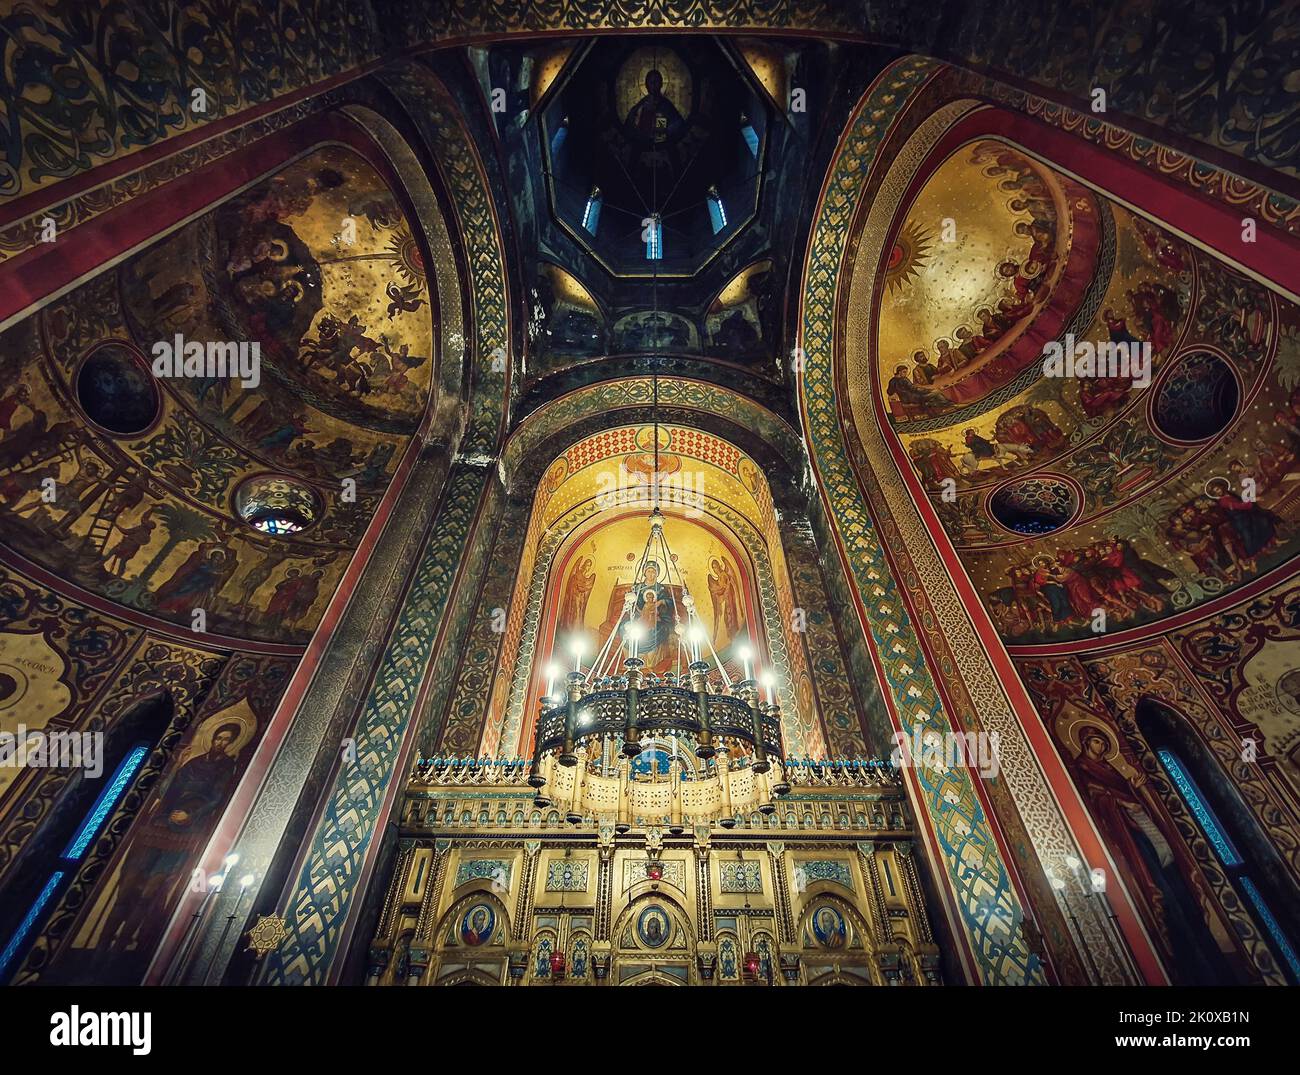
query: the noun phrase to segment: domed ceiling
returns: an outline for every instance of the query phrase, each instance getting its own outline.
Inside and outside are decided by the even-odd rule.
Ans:
[[[552,93],[542,113],[540,131],[547,154],[551,209],[569,233],[614,275],[636,277],[693,275],[751,220],[757,207],[769,113],[768,103],[710,39],[683,38],[646,42],[633,37],[591,47]],[[646,233],[651,218],[662,228],[656,251]]]
[[[434,364],[433,312],[424,260],[386,178],[356,150],[332,143],[316,149],[10,329],[0,339],[0,368],[4,375],[8,431],[0,445],[0,498],[10,519],[4,541],[27,560],[109,601],[190,630],[273,643],[302,644],[310,637],[428,403]],[[260,361],[255,384],[201,370],[155,370],[158,345],[178,342],[258,346]],[[52,501],[41,495],[47,477],[59,492]]]
[[[1019,644],[1068,642],[1141,626],[1190,609],[1267,572],[1297,552],[1297,494],[1300,490],[1300,387],[1294,373],[1297,309],[1166,231],[999,142],[984,139],[956,150],[930,176],[896,227],[876,319],[876,390],[960,558],[1007,640]],[[1090,343],[1149,344],[1152,364],[1146,376],[1044,376],[1044,344],[1067,339]],[[941,240],[944,219],[955,225],[952,243]]]
[[[839,116],[853,98],[840,84],[870,78],[879,67],[859,56],[851,58],[823,42],[664,33],[498,45],[471,52],[481,100],[486,100],[499,137],[527,290],[527,352],[518,381],[524,409],[601,375],[602,360],[618,356],[741,388],[773,408],[789,407],[783,387],[789,367],[782,293],[799,245],[803,206],[816,197],[817,165],[831,150]]]
[[[1003,142],[981,140],[958,149],[939,166],[916,197],[893,244],[887,265],[878,332],[882,383],[896,427],[909,429],[977,415],[988,399],[1041,359],[1043,344],[1085,319],[1109,269],[1113,241],[1088,190],[1039,165]]]

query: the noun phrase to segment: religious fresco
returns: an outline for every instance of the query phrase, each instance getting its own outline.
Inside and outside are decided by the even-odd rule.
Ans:
[[[608,345],[608,331],[604,314],[596,300],[581,282],[559,266],[543,263],[539,268],[536,285],[531,296],[532,304],[529,331],[539,361],[545,362],[568,359],[596,357],[606,353]]]
[[[501,577],[488,607],[509,607],[504,633],[482,632],[485,647],[455,697],[448,717],[460,736],[480,726],[479,747],[510,751],[530,729],[527,720],[547,682],[539,673],[554,652],[557,667],[570,662],[563,633],[555,635],[553,624],[568,573],[582,568],[574,585],[574,602],[580,602],[598,562],[588,551],[576,562],[562,559],[575,535],[611,517],[626,515],[634,522],[628,546],[616,551],[625,574],[632,572],[625,555],[645,548],[651,477],[655,473],[654,430],[647,426],[617,426],[577,441],[547,467],[538,481],[531,516],[504,556],[519,559],[511,589]],[[659,479],[663,507],[694,527],[712,527],[712,541],[730,544],[733,554],[713,565],[701,560],[689,581],[701,609],[727,600],[732,577],[755,580],[753,604],[744,585],[746,624],[761,614],[768,661],[776,675],[785,739],[792,754],[821,757],[826,749],[825,718],[837,721],[842,743],[861,744],[860,730],[843,713],[844,695],[834,690],[823,702],[813,684],[813,657],[803,632],[791,631],[796,603],[767,477],[750,457],[729,442],[700,428],[674,424],[659,426]],[[597,385],[573,398],[558,400],[533,416],[546,422],[574,406],[620,407],[640,397],[641,380]],[[736,404],[740,398],[711,386],[665,379],[664,391],[686,402],[703,397]],[[748,404],[744,419],[776,439],[789,432],[770,413]],[[490,673],[488,644],[501,646],[488,708],[475,701],[476,684]],[[508,466],[517,465],[536,431],[526,425],[506,453]],[[607,616],[584,605],[590,642],[596,640]],[[727,661],[733,675],[742,670],[733,642]],[[824,619],[816,625],[818,639],[835,639]],[[670,595],[678,580],[655,577]],[[554,577],[551,566],[563,563],[564,579]],[[469,723],[479,713],[482,726]]]
[[[11,549],[97,594],[171,621],[204,629],[239,637],[303,644],[319,618],[425,407],[434,370],[432,324],[423,257],[393,196],[375,170],[352,150],[328,145],[311,153],[5,332],[0,361],[8,386],[0,396],[0,497],[10,521],[4,538]],[[259,384],[228,376],[153,376],[155,344],[188,341],[255,341],[261,349]],[[254,520],[247,494],[249,481],[296,492],[285,501],[316,506],[288,526]]]
[[[145,254],[115,264],[108,280],[58,300],[0,346],[19,340],[16,379],[0,357],[0,504],[15,522],[5,530],[9,562],[23,556],[97,596],[185,627],[197,608],[211,616],[207,629],[290,648],[308,639],[445,366],[432,342],[422,350],[402,329],[417,334],[440,313],[427,288],[421,288],[423,257],[378,174],[348,150],[332,147],[301,158],[201,219],[190,221]],[[1283,564],[1291,549],[1289,486],[1300,438],[1300,407],[1292,403],[1295,322],[1255,286],[1015,148],[985,138],[940,173],[950,190],[973,189],[972,170],[994,182],[990,212],[975,212],[980,224],[1010,213],[1013,236],[982,265],[971,318],[901,325],[927,342],[897,348],[904,380],[890,393],[888,368],[860,394],[882,405],[967,563],[993,574],[976,579],[1016,657],[1019,644],[1086,642],[1089,608],[1106,614],[1112,626],[1160,626],[1159,618],[1223,596]],[[324,982],[341,972],[341,941],[353,926],[392,799],[389,789],[412,743],[421,747],[457,719],[457,752],[472,752],[472,730],[490,724],[482,743],[493,752],[519,742],[502,735],[501,708],[475,720],[521,666],[541,657],[534,615],[547,591],[534,585],[533,559],[557,566],[556,627],[586,628],[597,583],[593,549],[569,548],[562,536],[585,534],[595,522],[581,488],[599,492],[597,463],[582,465],[581,450],[561,455],[542,473],[535,515],[524,501],[537,476],[526,470],[516,482],[501,450],[517,414],[501,402],[518,398],[523,361],[554,359],[556,370],[610,353],[680,350],[730,363],[758,363],[785,344],[778,308],[799,309],[797,296],[774,296],[772,264],[744,268],[718,293],[717,284],[765,251],[761,247],[713,263],[717,271],[694,299],[707,307],[651,310],[645,301],[607,307],[558,264],[543,268],[531,311],[528,279],[512,278],[518,258],[500,256],[513,231],[526,268],[537,264],[508,213],[508,193],[489,189],[517,176],[512,162],[430,153],[442,187],[462,199],[464,187],[485,187],[459,228],[472,278],[466,361],[531,333],[533,346],[497,378],[479,377],[459,458],[441,493],[417,571],[379,559],[402,594],[390,637],[357,700],[356,739],[379,774],[367,789],[340,775],[316,832],[298,850],[301,875],[278,900],[290,938],[255,974],[266,982]],[[806,442],[845,469],[818,469],[816,479],[844,544],[839,548],[853,593],[842,582],[834,601],[854,620],[851,640],[824,618],[808,640],[786,633],[788,688],[809,720],[798,745],[846,755],[854,733],[819,744],[813,725],[827,721],[806,657],[831,679],[843,678],[834,659],[852,653],[851,673],[897,702],[857,705],[885,724],[978,727],[1001,704],[970,674],[971,696],[963,694],[968,671],[984,656],[955,627],[951,608],[929,603],[933,579],[945,583],[962,565],[950,559],[942,572],[910,556],[925,532],[897,520],[881,499],[911,511],[892,468],[870,481],[883,456],[846,436],[837,442],[825,424],[848,430],[844,383],[810,372]],[[974,956],[959,956],[961,977],[1014,982],[1070,977],[1076,957],[1034,854],[1075,848],[1055,820],[1069,782],[1053,775],[1036,797],[1039,770],[1015,755],[1005,778],[973,797],[960,774],[911,781],[942,890],[948,873]],[[115,76],[102,43],[174,41],[153,19],[101,13],[73,25],[59,0],[44,7],[18,0],[13,67],[30,87],[14,101],[14,130],[26,135],[0,172],[0,188],[14,194],[200,123],[194,116],[175,117],[174,55],[139,80],[128,70]],[[235,691],[167,746],[173,764],[148,792],[134,829],[119,817],[113,836],[133,835],[85,871],[92,876],[42,951],[75,941],[87,965],[107,968],[107,978],[134,977],[155,938],[145,909],[179,895],[159,878],[183,871],[256,747],[265,716]],[[1146,748],[1125,723],[1124,706],[1090,707],[1095,723],[1062,726],[1054,745],[1090,803],[1107,798],[1112,815],[1097,820],[1180,976],[1235,975],[1240,954],[1221,943],[1240,924],[1165,786],[1152,787]],[[819,559],[839,570],[834,541],[812,540],[807,520],[777,485],[779,469],[702,441],[685,450],[688,427],[666,429],[652,456],[639,432],[601,444],[600,463],[620,462],[631,486],[643,492],[651,479],[689,474],[694,460],[706,455],[724,478],[710,492],[713,533],[735,535],[736,564],[707,556],[706,599],[717,613],[709,638],[724,638],[742,618],[731,613],[732,571],[749,561],[747,626],[770,636],[792,614],[826,606]],[[815,194],[820,174],[809,177],[799,216],[818,205],[808,248],[805,305],[795,340],[815,353],[835,354],[823,320],[842,316],[840,269],[859,251],[826,242],[839,217],[853,219],[854,198],[870,207],[872,152],[892,158],[885,135],[923,116],[932,99],[911,98],[943,66],[911,57],[873,83],[843,141],[843,167]],[[714,100],[693,61],[694,43],[678,52],[615,36],[619,53],[599,103],[623,160],[651,174],[682,178],[700,141],[693,125],[712,114],[734,128],[735,100]],[[1300,710],[1289,651],[1290,597],[1269,591],[1267,634],[1251,633],[1262,614],[1245,604],[1226,611],[1217,599],[1214,629],[1192,643],[1189,627],[1171,635],[1204,679],[1239,692],[1240,712],[1250,709],[1271,752],[1269,776],[1287,779],[1296,753],[1289,716]],[[210,81],[214,57],[230,58],[222,42],[208,41],[212,12],[203,3],[182,5],[176,21],[207,49],[193,78],[221,93],[217,115],[323,78],[367,58],[372,41],[363,32],[340,52],[334,6],[298,6],[276,24],[284,33],[229,69],[247,83],[234,92]],[[763,976],[777,977],[780,950],[801,936],[840,973],[839,956],[867,934],[863,907],[839,906],[823,894],[803,902],[807,920],[774,890],[771,914],[707,923],[692,904],[664,910],[692,934],[722,928],[731,955],[725,979],[739,978],[738,964],[753,949]],[[452,958],[500,957],[507,942],[545,976],[549,955],[570,953],[571,976],[582,977],[592,937],[608,971],[609,907],[587,933],[532,920],[529,898],[459,903],[446,918],[433,909]],[[26,702],[35,716],[68,717],[77,698],[58,691],[72,658],[55,642],[80,644],[80,660],[115,642],[71,617],[60,622],[69,639],[0,622],[0,717]],[[1036,395],[1031,356],[1051,317],[1093,339],[1150,343],[1157,352],[1150,387],[1116,377]],[[255,392],[213,377],[161,386],[148,370],[150,341],[165,332],[256,338],[265,347],[265,381]],[[79,223],[234,143],[197,151],[125,174],[56,209]],[[882,277],[897,295],[941,261],[940,239],[919,213],[905,221]],[[1238,111],[1180,121],[1252,156],[1276,160],[1290,127],[1277,123],[1252,139]],[[775,120],[787,89],[782,76],[801,73],[789,50],[719,45],[742,75],[741,55],[776,100]],[[342,100],[372,99],[420,75],[399,72],[398,64],[329,91],[323,101],[308,92],[289,110],[295,118]],[[677,600],[669,574],[634,573],[652,596],[639,604],[654,650],[670,643]],[[398,928],[386,949],[387,981],[420,980],[427,933]],[[549,423],[553,430],[581,413],[566,391],[594,369],[539,385],[528,406],[566,392]],[[426,14],[419,4],[402,34],[433,24],[500,28],[518,13],[477,24],[478,12]],[[413,93],[409,125],[463,138],[445,94],[446,112],[421,106]],[[1235,65],[1210,98],[1259,97],[1257,65]],[[34,109],[55,82],[73,117],[32,132]],[[643,912],[628,932],[644,963],[666,936]],[[1206,198],[1234,201],[1240,189],[1206,164],[1191,185],[1220,183]],[[565,45],[537,66],[533,103],[561,72]],[[275,825],[264,825],[270,793],[249,813],[251,840],[265,848]],[[845,39],[825,47],[853,57],[854,79],[880,64]],[[1108,140],[1114,128],[1100,118],[1066,115],[1061,126],[1089,124],[1084,138]],[[981,57],[1042,75],[1024,58],[1025,44]],[[175,655],[139,647],[137,664],[183,670]],[[1187,91],[1159,94],[1149,116],[1158,125]],[[941,182],[917,202],[927,216],[952,211],[939,195]],[[600,402],[645,403],[644,394],[601,386]],[[707,411],[721,402],[710,390],[693,387],[680,398]],[[1099,694],[1119,689],[1094,660],[1084,669]],[[974,54],[964,15],[948,27],[963,54]],[[1209,451],[1233,446],[1227,474],[1204,466]],[[1235,30],[1210,51],[1250,57]],[[879,326],[873,310],[842,334],[871,337]],[[326,33],[299,34],[295,19],[333,19]],[[507,303],[524,296],[523,324],[508,332]],[[342,508],[339,477],[356,483],[357,507]],[[340,213],[362,229],[352,240],[328,221]],[[623,29],[648,22],[644,5],[630,4]],[[1132,59],[1100,73],[1133,83]],[[794,475],[804,473],[806,450],[791,436]],[[712,27],[717,14],[687,2],[683,10]],[[560,3],[573,26],[602,22]],[[510,609],[507,637],[495,638],[498,610]],[[1068,113],[1057,93],[1032,107]],[[1278,199],[1265,205],[1295,221],[1293,203]],[[1174,666],[1151,661],[1152,676],[1173,680]],[[233,125],[247,145],[265,129]],[[596,628],[608,627],[616,582]],[[416,695],[430,706],[423,717],[405,703]],[[15,466],[5,466],[3,441],[12,437]],[[1227,649],[1249,634],[1250,646],[1224,660]],[[926,14],[885,25],[924,27]],[[854,698],[841,696],[838,715],[853,715]],[[1151,154],[1117,141],[1115,155]],[[1069,18],[1045,36],[1069,36]],[[69,138],[66,121],[93,133]],[[85,310],[90,331],[68,323]],[[479,135],[496,121],[474,116]],[[80,972],[69,954],[55,964]]]
[[[701,34],[617,39],[604,48],[583,51],[539,110],[544,176],[539,176],[558,226],[603,268],[617,277],[689,277],[705,266],[756,216],[772,112],[768,103],[719,44]],[[650,218],[657,218],[656,239],[647,228]],[[658,256],[647,258],[647,246],[653,242]]]
[[[1246,804],[1248,822],[1232,817],[1239,842],[1254,825],[1278,851],[1280,869],[1300,877],[1300,860],[1294,854],[1300,829],[1291,806],[1300,783],[1286,747],[1300,731],[1300,719],[1275,698],[1290,665],[1280,654],[1294,634],[1282,609],[1297,595],[1293,582],[1278,586],[1264,601],[1257,599],[1167,637],[1136,643],[1101,657],[1026,657],[1016,664],[1059,749],[1176,984],[1286,981],[1278,956],[1268,943],[1269,925],[1242,899],[1225,869],[1223,847],[1204,837],[1205,819],[1191,812],[1155,752],[1143,714],[1156,703],[1208,748],[1198,782]],[[1241,847],[1257,869],[1267,869],[1253,845]]]
[[[1153,224],[1095,195],[1066,198],[1070,228],[1060,213],[1068,179],[997,141],[982,140],[949,157],[918,195],[890,257],[878,326],[879,383],[909,457],[998,627],[1008,641],[1027,644],[1091,637],[1101,609],[1107,630],[1137,626],[1198,605],[1285,561],[1300,550],[1296,500],[1300,443],[1300,383],[1294,372],[1300,311]],[[1151,365],[1145,376],[1043,376],[1043,342],[1035,328],[1056,300],[1068,311],[1061,330],[1089,343],[1150,344]],[[978,267],[958,273],[937,233],[908,238],[938,214],[980,222],[965,242]],[[1070,279],[1072,253],[1055,253],[1064,231],[1076,237],[1082,216],[1102,219],[1094,278]],[[1019,344],[1022,358],[965,399],[966,369],[980,372]],[[999,301],[984,278],[1018,264]],[[1013,325],[996,313],[1023,293],[1027,313]],[[898,370],[910,341],[920,344],[911,369]],[[933,337],[965,309],[967,321]]]
[[[1300,652],[1300,624],[1295,613],[1300,597],[1300,587],[1293,579],[1280,583],[1263,594],[1190,626],[1171,632],[1170,639],[1187,668],[1197,677],[1200,687],[1230,723],[1230,741],[1254,740],[1258,753],[1273,759],[1277,774],[1300,797]],[[1300,858],[1293,867],[1300,876]]]
[[[706,355],[745,363],[762,357],[776,349],[776,327],[779,311],[773,262],[768,258],[744,269],[727,283],[708,308],[705,319]]]
[[[613,326],[614,349],[620,352],[653,351],[658,352],[695,352],[699,350],[699,330],[692,321],[678,313],[652,310],[633,313],[621,317]]]
[[[213,685],[171,755],[166,771],[137,811],[113,859],[105,865],[94,888],[42,977],[45,982],[138,984],[176,904],[191,879],[191,873],[283,693],[294,664],[293,659],[235,655]]]
[[[636,618],[647,629],[639,651],[649,675],[685,668],[678,651],[678,625],[684,625],[687,619],[682,600],[684,586],[690,590],[710,645],[734,676],[741,669],[737,649],[751,643],[752,572],[733,541],[702,520],[680,517],[671,507],[666,511],[665,536],[675,561],[671,565],[639,560],[648,533],[644,509],[585,530],[562,554],[557,593],[548,590],[548,601],[556,601],[554,627],[558,663],[562,663],[568,637],[581,636],[589,653],[597,652],[622,617],[625,596],[637,585],[645,586],[635,607]]]
[[[351,149],[325,145],[128,262],[121,272],[124,310],[142,347],[176,332],[194,339],[253,340],[260,342],[263,374],[326,415],[374,429],[411,432],[423,411],[434,362],[427,276],[423,255],[386,181]],[[199,404],[211,401],[229,420],[249,410],[236,381],[199,378],[192,387]],[[328,460],[356,466],[366,460]]]
[[[40,873],[39,846],[78,817],[74,804],[86,811],[132,741],[142,734],[163,738],[148,745],[158,748],[141,768],[141,782],[157,778],[170,762],[171,731],[185,728],[226,665],[228,655],[212,649],[181,645],[46,590],[9,568],[0,568],[0,733],[98,735],[98,775],[92,763],[82,772],[70,765],[0,766],[0,897],[6,929],[10,930],[47,878]],[[6,980],[28,981],[41,974],[98,874],[103,857],[117,847],[125,826],[105,826],[74,870],[64,871],[46,920],[22,964],[12,963],[5,970]]]
[[[1043,342],[1054,337],[1086,301],[1105,236],[1090,192],[1067,178],[1051,172],[1006,144],[985,138],[956,150],[932,175],[909,208],[885,265],[877,341],[880,358],[880,383],[894,423],[905,430],[922,420],[971,415],[980,403],[1040,359]]]
[[[1130,890],[1153,930],[1176,983],[1207,985],[1237,978],[1231,967],[1235,953],[1229,925],[1213,902],[1207,883],[1165,806],[1135,763],[1136,758],[1111,727],[1085,713],[1063,713],[1052,725],[1055,736],[1066,752],[1067,764],[1111,852],[1127,869]]]

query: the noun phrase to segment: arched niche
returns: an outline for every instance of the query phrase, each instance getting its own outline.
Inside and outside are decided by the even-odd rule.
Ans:
[[[644,983],[646,974],[662,975],[675,984],[692,984],[694,972],[693,966],[696,938],[690,917],[679,903],[660,892],[653,892],[635,898],[616,916],[610,935],[613,952],[611,975],[612,985]]]
[[[450,984],[444,979],[463,971],[467,962],[486,979],[489,969],[494,969],[498,977],[490,983],[483,981],[477,984],[501,984],[504,980],[508,946],[511,936],[511,918],[503,902],[483,882],[478,882],[458,897],[450,908],[439,920],[432,933],[432,944],[437,971],[436,984]]]
[[[1228,898],[1233,910],[1245,915],[1254,928],[1250,953],[1257,965],[1261,958],[1260,942],[1270,950],[1271,962],[1283,979],[1294,984],[1300,977],[1295,923],[1300,920],[1300,892],[1290,871],[1242,797],[1241,790],[1182,712],[1162,699],[1146,695],[1137,701],[1133,719],[1172,791],[1173,800],[1189,813],[1216,867],[1221,870],[1238,899]]]
[[[575,573],[587,580],[594,571],[608,579],[620,564],[584,564],[591,556],[589,535],[611,525],[628,529],[630,546],[617,555],[639,554],[649,530],[632,540],[633,515],[647,515],[652,505],[648,481],[655,468],[654,424],[615,424],[616,420],[643,416],[639,406],[592,416],[604,424],[593,431],[568,408],[559,412],[569,423],[557,426],[556,415],[540,414],[524,423],[505,451],[506,484],[536,488],[524,534],[482,747],[490,753],[526,749],[532,729],[525,718],[548,683],[544,673],[564,610],[566,592]],[[734,602],[776,675],[788,752],[819,757],[826,741],[816,708],[809,659],[801,637],[790,630],[795,604],[777,519],[776,490],[768,471],[733,441],[713,432],[696,411],[680,408],[661,414],[658,427],[661,500],[671,528],[680,527],[719,550],[696,565],[690,585],[707,609],[715,599],[709,591],[709,576],[725,587],[709,560],[726,558]],[[758,430],[779,443],[789,430],[753,404],[707,386],[677,385],[683,394],[700,389],[698,401],[718,399],[728,414],[743,416],[748,408]],[[596,648],[605,642],[599,635],[608,607],[588,627]],[[597,404],[600,394],[578,395],[583,408]],[[641,384],[609,387],[639,396]],[[547,457],[540,446],[556,445],[560,454]],[[567,659],[563,651],[554,657],[558,668]]]

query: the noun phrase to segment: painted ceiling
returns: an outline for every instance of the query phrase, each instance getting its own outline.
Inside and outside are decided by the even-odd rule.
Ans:
[[[877,322],[877,390],[943,525],[1005,638],[1014,644],[1056,643],[1140,626],[1195,607],[1263,574],[1300,550],[1294,522],[1300,512],[1300,376],[1296,308],[1168,232],[1103,197],[1073,193],[1068,178],[987,139],[954,153],[919,192],[899,230],[903,247],[921,234],[926,242],[891,254]],[[1050,314],[1054,302],[1077,341],[1151,344],[1150,382],[1130,377],[1044,377],[1042,343],[1034,339],[1036,321]],[[1055,278],[1050,254],[1040,287],[1027,287],[1024,318],[985,322],[1001,297],[1016,302],[1020,270],[1005,283],[994,276],[998,263],[1033,260],[1026,228],[1036,195],[1050,193],[1056,210]],[[1032,363],[1017,363],[978,394],[954,400],[952,386],[1008,347],[1029,340]],[[1072,282],[1070,240],[1085,215],[1097,220],[1095,269]],[[948,247],[936,235],[945,216],[971,233]],[[959,355],[945,374],[933,376],[944,339]]]
[[[1041,357],[1041,347],[1069,322],[1087,296],[1097,270],[1102,227],[1089,192],[1000,141],[980,140],[957,149],[928,180],[913,203],[889,253],[878,328],[882,383],[895,424],[905,429],[940,416],[951,419],[978,412],[985,403]]]
[[[406,220],[382,176],[351,148],[324,145],[9,329],[0,341],[5,437],[0,443],[0,495],[10,519],[4,539],[15,553],[107,600],[188,628],[270,642],[303,643],[309,638],[425,407],[433,370],[433,331],[426,271]],[[155,344],[183,340],[260,344],[260,384],[215,376],[152,376]],[[274,536],[256,531],[240,515],[252,495],[292,488],[307,507],[302,532]],[[41,496],[45,478],[55,481],[55,498]]]
[[[528,344],[521,385],[528,405],[592,380],[602,359],[617,356],[671,355],[675,369],[734,385],[761,378],[772,406],[786,373],[781,284],[795,248],[801,202],[814,194],[819,132],[841,106],[836,80],[847,76],[839,54],[822,43],[699,35],[650,35],[495,44],[471,55],[480,91],[488,97],[504,88],[506,100],[492,113],[507,172],[512,216],[518,230],[527,290]],[[648,258],[644,223],[658,212],[662,226],[661,258]],[[797,80],[800,96],[792,108],[786,98]]]

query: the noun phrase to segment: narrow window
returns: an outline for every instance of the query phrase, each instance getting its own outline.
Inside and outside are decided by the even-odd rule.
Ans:
[[[1158,749],[1156,753],[1177,792],[1187,806],[1234,886],[1243,894],[1255,913],[1256,920],[1270,939],[1275,954],[1279,956],[1287,969],[1291,984],[1300,983],[1300,958],[1251,876],[1246,863],[1233,840],[1177,753],[1167,746]]]
[[[727,218],[724,204],[716,187],[710,187],[708,193],[708,209],[713,233],[717,234],[727,226]]]
[[[755,129],[747,116],[743,112],[740,119],[742,136],[752,156],[757,160],[759,147],[759,138]]]
[[[653,214],[645,230],[646,260],[662,260],[662,221],[658,214]]]
[[[0,954],[0,980],[4,976],[34,930],[43,922],[46,911],[65,880],[74,875],[79,862],[104,823],[120,800],[149,754],[150,747],[147,742],[133,744],[85,816],[60,856],[57,866]]]
[[[583,227],[592,235],[596,235],[598,229],[602,202],[602,195],[599,187],[593,187],[586,204],[582,220]]]

